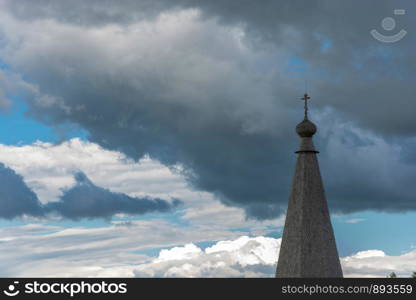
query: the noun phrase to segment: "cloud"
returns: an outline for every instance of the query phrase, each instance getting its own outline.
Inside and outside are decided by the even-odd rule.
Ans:
[[[415,250],[396,256],[392,256],[386,255],[382,250],[368,250],[366,251],[362,251],[350,256],[346,257],[341,260],[343,269],[348,277],[385,277],[394,271],[399,277],[409,277],[416,269],[416,252]]]
[[[2,208],[0,214],[0,218],[11,219],[24,216],[39,217],[44,217],[50,213],[55,213],[62,217],[76,220],[84,218],[110,218],[116,214],[139,215],[151,212],[169,212],[184,203],[178,199],[174,199],[170,202],[158,198],[144,197],[140,198],[136,197],[131,197],[122,193],[117,193],[93,184],[84,173],[80,172],[74,174],[76,185],[64,191],[59,201],[51,202],[43,204],[39,201],[36,194],[27,186],[22,177],[13,170],[0,163],[0,178],[3,183],[0,188],[0,205]]]
[[[24,215],[29,215],[37,217],[40,217],[44,215],[41,205],[37,198],[36,194],[27,187],[21,176],[17,174],[11,169],[0,163],[0,180],[2,183],[0,186],[0,218],[11,219]]]
[[[203,250],[193,244],[188,244],[182,247],[176,247],[160,251],[159,256],[149,263],[140,264],[134,271],[135,275],[141,277],[267,277],[275,276],[276,264],[279,253],[281,239],[242,236],[235,240],[221,241]],[[409,277],[416,269],[416,254],[415,250],[396,256],[390,256],[379,250],[365,250],[340,259],[345,277],[385,277],[393,271],[400,277]]]
[[[210,3],[203,1],[123,1],[104,5],[100,1],[77,2],[75,10],[69,10],[65,1],[45,2],[35,7],[31,1],[2,1],[0,56],[16,76],[27,79],[29,115],[52,126],[68,122],[76,123],[89,132],[89,139],[107,149],[120,151],[135,159],[147,156],[169,167],[180,165],[187,180],[195,189],[212,193],[226,205],[245,209],[248,216],[259,219],[276,218],[286,207],[294,161],[297,139],[292,129],[302,116],[300,105],[293,101],[302,91],[304,76],[309,77],[313,96],[313,118],[318,123],[319,133],[316,140],[319,147],[329,202],[333,211],[342,212],[376,209],[387,211],[416,209],[414,198],[407,189],[409,178],[414,177],[412,151],[405,151],[413,137],[414,86],[411,81],[415,74],[413,48],[414,38],[410,35],[400,43],[385,46],[372,39],[369,33],[394,8],[383,2],[376,6],[370,1],[363,1],[358,9],[354,4],[320,0],[313,3],[305,1],[266,1],[253,9],[252,2],[244,1],[237,6],[228,1]],[[294,70],[290,61],[298,61],[306,71]],[[399,21],[410,28],[415,20],[405,17]],[[408,9],[415,6],[410,0],[397,3]],[[400,175],[392,177],[389,169]]]
[[[48,277],[96,277],[105,276],[114,277],[118,276],[127,277],[133,276],[133,271],[139,264],[148,262],[153,258],[148,255],[161,248],[168,248],[193,242],[195,243],[219,240],[231,240],[250,232],[239,230],[230,231],[224,228],[218,228],[185,226],[162,219],[151,219],[153,220],[112,221],[111,226],[101,227],[80,227],[65,228],[60,226],[51,227],[44,224],[34,231],[33,225],[7,227],[1,228],[0,253],[3,258],[0,262],[1,275],[7,277],[43,276]]]
[[[278,150],[278,142],[249,133],[265,127],[259,112],[259,107],[251,100],[263,94],[261,80],[240,70],[241,58],[251,51],[240,43],[240,31],[220,27],[213,21],[201,21],[196,10],[189,10],[178,13],[159,16],[156,23],[142,22],[123,29],[115,25],[101,29],[85,29],[56,23],[46,26],[53,29],[52,36],[59,33],[62,37],[70,33],[71,38],[81,37],[88,32],[89,37],[84,40],[97,58],[103,61],[97,63],[106,68],[107,80],[91,74],[90,78],[98,79],[91,86],[100,86],[87,101],[83,92],[91,89],[76,86],[75,72],[84,74],[70,62],[67,69],[68,80],[72,83],[58,90],[73,95],[56,97],[64,101],[65,106],[54,103],[47,105],[43,102],[30,102],[30,114],[45,120],[41,115],[45,109],[50,111],[47,118],[49,124],[80,117],[79,121],[73,120],[91,133],[89,139],[108,149],[119,150],[134,158],[140,158],[147,154],[168,166],[182,165],[189,181],[198,189],[216,193],[226,199],[241,199],[233,204],[244,208],[255,206],[257,214],[268,213],[267,217],[275,218],[283,210],[270,203],[275,203],[274,191],[287,190],[285,185],[273,186],[272,194],[264,190],[259,196],[255,186],[261,186],[267,177],[267,173],[278,166],[279,156],[274,157],[270,166],[265,166],[266,157],[256,150],[258,143],[269,144],[271,148]],[[213,166],[227,166],[222,175],[229,177],[243,160],[249,163],[263,164],[256,168],[247,167],[239,172],[242,176],[235,176],[236,182],[231,185],[221,178]],[[119,39],[119,46],[92,50],[111,38]],[[84,66],[86,73],[95,72],[96,63],[75,63],[80,67]],[[55,96],[56,92],[43,87],[43,83],[37,82],[36,86],[45,94]],[[274,123],[281,121],[274,116],[282,114],[277,110],[270,109],[275,112],[266,118]],[[35,50],[47,53],[57,46],[53,43]],[[113,89],[113,93],[102,92],[108,85],[108,79],[110,84],[123,85]],[[87,53],[82,52],[66,53],[77,61]],[[274,106],[271,95],[266,95],[261,101],[269,106]],[[260,85],[240,92],[241,80],[247,88],[254,81]],[[171,43],[170,52],[162,51],[164,43]],[[40,20],[38,29],[43,32],[46,24]],[[15,22],[16,26],[26,31],[25,24]],[[61,75],[45,75],[50,81]],[[211,153],[216,153],[217,163],[213,164]],[[217,96],[211,97],[212,90],[219,92]],[[113,102],[116,93],[121,102]],[[68,104],[67,98],[79,103]],[[131,89],[131,93],[126,94],[124,88]],[[96,113],[89,114],[93,106]],[[120,60],[115,57],[125,57],[125,61]],[[118,108],[119,104],[123,105],[122,112]],[[213,44],[222,47],[215,50]],[[248,106],[240,106],[243,100]],[[72,40],[70,45],[76,45],[76,41]],[[112,138],[125,142],[120,144]],[[124,79],[114,74],[123,74]],[[165,76],[166,80],[160,80],[160,76]],[[253,177],[253,170],[259,175]],[[106,136],[111,131],[114,135]],[[252,178],[248,185],[247,178]],[[252,204],[259,199],[259,204]],[[219,29],[223,34],[217,35]],[[206,52],[207,47],[213,50]],[[262,201],[267,203],[263,208]],[[184,69],[184,64],[190,67]],[[213,112],[212,107],[218,107]],[[55,65],[49,61],[48,65]],[[234,98],[237,93],[239,99]]]
[[[243,236],[233,241],[221,241],[203,250],[193,244],[188,244],[182,247],[176,247],[160,251],[159,256],[150,263],[141,265],[134,270],[135,277],[262,277],[268,275],[274,274],[280,243],[280,239],[260,237],[251,238]]]
[[[95,185],[90,181],[84,173],[79,172],[75,174],[76,185],[65,191],[59,202],[49,202],[44,209],[48,211],[56,212],[63,217],[76,220],[84,218],[110,218],[116,214],[139,215],[151,212],[167,212],[172,210],[184,202],[177,199],[173,199],[172,203],[157,198],[153,199],[148,197],[142,198],[131,197],[121,193],[115,193]]]
[[[359,218],[351,218],[353,219],[348,219],[344,221],[345,223],[354,224],[356,224],[364,221],[367,219]]]
[[[213,194],[193,190],[180,173],[180,167],[169,168],[148,157],[143,158],[136,162],[130,159],[120,152],[106,150],[94,143],[75,138],[59,144],[54,144],[39,142],[29,145],[0,145],[0,154],[1,160],[22,176],[24,181],[29,188],[34,191],[43,205],[61,200],[64,192],[75,186],[74,174],[81,171],[96,185],[115,193],[120,193],[137,198],[181,199],[185,204],[176,210],[174,214],[180,214],[180,220],[195,228],[205,228],[222,230],[227,229],[239,230],[245,228],[255,235],[265,235],[280,228],[284,222],[284,217],[260,221],[247,219],[242,208],[227,206],[218,201]]]
[[[149,221],[141,220],[131,221],[128,225],[119,220],[110,226],[98,228],[65,228],[40,224],[31,224],[0,229],[0,253],[3,258],[0,263],[2,277],[17,277],[39,276],[46,277],[165,277],[274,277],[281,239],[276,239],[262,236],[252,237],[245,236],[248,232],[186,227],[159,219]],[[359,252],[340,258],[345,277],[385,277],[393,271],[401,277],[409,277],[416,269],[416,249],[399,255],[388,255],[382,251],[374,249]],[[201,242],[212,242],[211,246],[204,248],[196,246]],[[156,250],[159,255],[151,256]]]
[[[0,110],[4,110],[3,111],[10,107],[11,103],[11,101],[5,97],[5,96],[1,90],[0,92]]]
[[[109,151],[93,143],[75,138],[58,144],[45,143],[40,141],[27,145],[6,145],[0,144],[0,160],[22,176],[24,181],[37,195],[40,201],[45,204],[52,201],[58,201],[62,195],[63,191],[69,189],[75,184],[73,174],[80,170],[98,185],[115,192],[124,193],[133,197],[141,197],[150,196],[154,198],[185,198],[189,199],[196,198],[197,193],[190,193],[185,181],[174,169],[170,169],[148,157],[144,157],[137,163],[118,151]]]

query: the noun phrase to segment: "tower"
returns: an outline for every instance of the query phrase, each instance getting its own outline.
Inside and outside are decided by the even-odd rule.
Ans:
[[[306,93],[302,99],[305,103],[305,111],[304,120],[296,126],[296,131],[301,139],[297,160],[295,172],[289,200],[285,224],[280,251],[276,273],[276,277],[339,277],[343,276],[331,222],[318,162],[316,153],[320,153],[315,150],[312,139],[317,130],[316,126],[308,118],[308,102],[310,98]]]

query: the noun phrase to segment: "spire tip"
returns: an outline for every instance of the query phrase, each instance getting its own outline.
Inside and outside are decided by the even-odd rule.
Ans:
[[[304,108],[305,112],[304,119],[307,120],[308,118],[308,108],[307,101],[311,99],[311,98],[306,92],[303,97],[303,98],[300,99],[304,101],[305,101]]]

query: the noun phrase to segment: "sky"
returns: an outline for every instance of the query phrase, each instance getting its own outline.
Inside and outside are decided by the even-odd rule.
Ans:
[[[300,99],[306,88],[310,96],[310,118],[319,128],[314,137],[344,275],[348,277],[383,277],[392,272],[407,278],[416,270],[416,201],[412,187],[416,176],[415,87],[416,64],[414,35],[416,3],[411,0],[362,1],[358,4],[335,0],[252,1],[144,0],[96,1],[0,0],[0,228],[0,276],[212,277],[269,277],[274,275],[299,141],[294,129],[304,116]],[[371,34],[372,29],[388,39],[403,30],[407,33],[393,42],[384,42]]]

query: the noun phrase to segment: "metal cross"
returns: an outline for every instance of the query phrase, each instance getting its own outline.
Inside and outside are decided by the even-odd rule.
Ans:
[[[308,118],[308,111],[307,100],[311,99],[308,95],[306,92],[303,97],[303,98],[300,99],[305,101],[304,107],[305,113],[305,120],[309,119]]]

